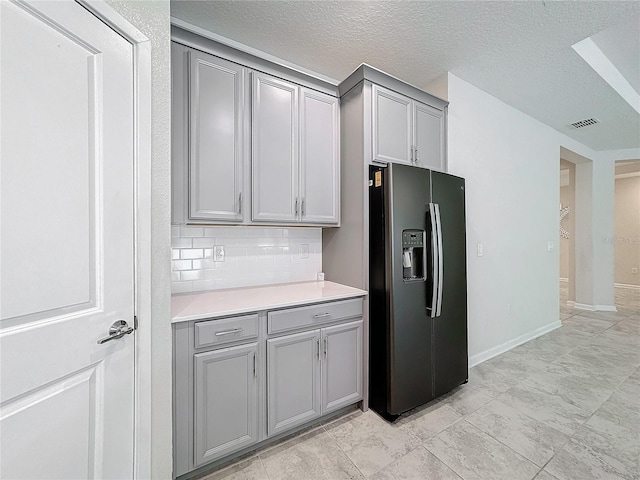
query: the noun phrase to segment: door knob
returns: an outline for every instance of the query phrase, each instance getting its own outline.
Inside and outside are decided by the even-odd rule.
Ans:
[[[112,340],[121,338],[125,335],[132,333],[135,329],[133,327],[129,326],[125,320],[117,320],[110,326],[109,331],[109,335],[98,340],[97,343],[102,344]]]

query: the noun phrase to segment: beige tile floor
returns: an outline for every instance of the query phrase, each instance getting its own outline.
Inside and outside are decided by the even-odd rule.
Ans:
[[[372,411],[364,413],[357,411],[303,433],[203,478],[207,480],[416,479],[549,480],[640,479],[640,290],[616,289],[617,313],[585,312],[566,307],[566,290],[561,289],[560,317],[564,326],[470,369],[470,382],[446,396],[408,413],[391,425]]]

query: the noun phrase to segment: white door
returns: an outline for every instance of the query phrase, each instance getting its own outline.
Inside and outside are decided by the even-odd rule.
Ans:
[[[132,327],[134,311],[133,192],[133,46],[76,2],[13,3],[3,0],[0,4],[1,137],[0,320],[0,477],[61,479],[113,478],[124,479],[133,477],[134,334],[98,345],[114,322],[124,320]]]

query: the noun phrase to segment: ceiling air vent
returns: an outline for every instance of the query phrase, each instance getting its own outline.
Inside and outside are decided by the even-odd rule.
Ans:
[[[570,125],[577,129],[585,127],[599,123],[599,120],[595,118],[590,118],[571,123]]]

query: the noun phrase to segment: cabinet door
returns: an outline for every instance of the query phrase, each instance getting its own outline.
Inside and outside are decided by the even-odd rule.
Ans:
[[[308,89],[301,89],[300,127],[301,175],[300,207],[301,221],[307,223],[337,224],[339,219],[339,154],[338,99],[329,95],[322,94]]]
[[[238,222],[242,220],[242,198],[243,118],[243,88],[246,69],[235,64],[201,52],[190,51],[190,105],[189,218],[197,220],[218,220]]]
[[[194,355],[195,396],[194,415],[194,463],[196,467],[255,443],[258,437],[258,414],[257,343],[243,345]]]
[[[308,421],[320,415],[320,329],[267,340],[267,352],[268,372],[267,376],[268,400],[267,406],[268,416],[268,435],[271,436]]]
[[[411,164],[411,135],[412,101],[408,98],[374,84],[372,93],[373,103],[373,161]]]
[[[444,112],[419,102],[414,102],[414,131],[415,165],[444,172],[446,167],[444,161],[445,157],[444,146]]]
[[[330,327],[322,329],[322,345],[324,361],[322,376],[322,410],[323,414],[350,404],[362,399],[363,379],[362,348],[363,320]]]
[[[252,220],[257,221],[290,222],[297,221],[300,208],[298,194],[298,86],[261,74],[253,74],[252,123]]]

